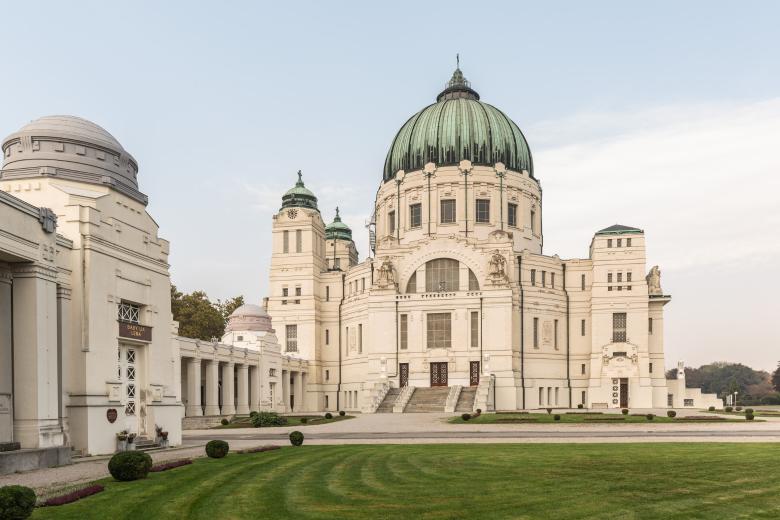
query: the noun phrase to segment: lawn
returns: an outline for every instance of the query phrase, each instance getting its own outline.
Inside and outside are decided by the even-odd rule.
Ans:
[[[36,510],[34,518],[73,519],[254,519],[258,518],[353,519],[379,518],[404,519],[446,519],[450,518],[497,519],[695,519],[780,518],[780,445],[767,444],[689,444],[466,444],[307,446],[246,455],[231,454],[223,460],[199,459],[194,464],[156,474],[143,481],[120,483],[106,480],[106,491],[69,505]]]
[[[739,419],[725,419],[703,414],[697,419],[681,417],[670,418],[665,415],[656,415],[652,420],[648,420],[645,414],[606,414],[579,412],[577,413],[559,413],[560,421],[555,421],[555,414],[539,413],[484,413],[467,421],[463,420],[461,415],[452,417],[447,421],[454,424],[492,424],[557,423],[615,424],[636,423],[650,424],[657,423],[680,423],[703,422],[730,422],[739,421]]]
[[[334,413],[330,420],[321,415],[284,416],[288,422],[283,426],[301,426],[301,427],[326,424],[354,418],[354,416],[347,415],[343,416]],[[249,417],[238,417],[232,422],[226,425],[219,425],[212,427],[215,429],[254,428]],[[306,418],[306,422],[302,422],[302,418]]]

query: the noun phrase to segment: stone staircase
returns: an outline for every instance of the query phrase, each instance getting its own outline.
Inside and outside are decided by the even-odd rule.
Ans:
[[[454,411],[460,413],[467,412],[469,413],[473,411],[474,402],[476,395],[477,387],[473,386],[471,387],[464,387],[461,391]]]
[[[150,439],[146,437],[142,437],[138,436],[134,441],[135,447],[137,451],[150,451],[154,450],[161,449],[161,445]]]
[[[393,407],[400,394],[401,390],[400,388],[390,388],[387,392],[384,398],[374,413],[393,413]]]
[[[404,409],[404,413],[444,412],[447,398],[450,391],[450,387],[417,387],[413,393],[411,398]]]

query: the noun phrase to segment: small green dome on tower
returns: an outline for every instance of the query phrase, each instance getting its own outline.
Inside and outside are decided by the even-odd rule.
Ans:
[[[317,198],[310,190],[306,188],[302,180],[302,174],[300,170],[297,172],[298,176],[298,180],[293,188],[289,189],[282,197],[282,208],[300,207],[313,209],[319,211],[317,205]]]
[[[352,231],[346,224],[341,221],[338,206],[336,209],[336,214],[332,223],[328,224],[325,228],[325,236],[326,240],[331,240],[338,239],[352,241]]]

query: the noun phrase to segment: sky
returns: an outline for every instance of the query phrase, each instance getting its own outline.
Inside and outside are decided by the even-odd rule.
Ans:
[[[241,295],[257,303],[267,292],[271,218],[300,168],[328,223],[337,207],[354,232],[361,259],[368,252],[365,227],[391,139],[409,116],[433,101],[455,68],[455,53],[460,53],[462,70],[485,101],[499,107],[522,128],[534,155],[535,173],[544,188],[545,254],[584,258],[594,231],[618,222],[646,231],[648,266],[660,265],[663,289],[673,297],[665,313],[667,368],[682,358],[690,367],[722,359],[771,371],[780,360],[780,280],[775,265],[780,253],[780,39],[778,2],[663,1],[651,2],[460,2],[440,2],[33,2],[3,11],[0,134],[8,135],[32,119],[51,114],[73,114],[92,120],[112,133],[139,162],[139,183],[162,235],[171,241],[171,279],[182,291],[205,290],[212,299]]]

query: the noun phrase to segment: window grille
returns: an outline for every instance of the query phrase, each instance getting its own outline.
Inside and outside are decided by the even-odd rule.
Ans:
[[[476,199],[476,222],[481,223],[490,223],[490,201],[486,199]]]
[[[298,352],[297,335],[297,324],[288,325],[286,327],[286,352]]]
[[[427,348],[450,348],[451,344],[451,313],[431,313],[426,316],[427,324]]]
[[[445,258],[430,260],[426,264],[426,292],[449,291],[455,291],[459,290],[459,261]]]
[[[139,306],[123,302],[119,304],[118,311],[118,317],[119,321],[127,322],[132,323],[139,323],[140,312],[140,308]]]
[[[441,200],[440,207],[441,209],[440,220],[443,224],[456,222],[456,201],[453,199],[447,199],[445,200]]]
[[[409,205],[410,215],[410,228],[414,229],[415,228],[420,228],[422,223],[421,212],[421,204],[419,203]]]
[[[469,290],[471,291],[475,291],[479,290],[479,283],[474,273],[470,268],[469,270]]]
[[[416,272],[414,272],[410,278],[407,284],[406,293],[416,293],[417,291],[416,276]]]
[[[627,342],[626,337],[627,317],[626,313],[613,313],[613,342]]]
[[[479,313],[473,310],[470,314],[470,344],[471,348],[479,348]]]
[[[406,350],[408,347],[408,314],[401,314],[400,317],[399,329],[400,327],[399,336],[399,348],[402,350]]]
[[[509,203],[507,212],[508,218],[508,225],[511,227],[517,227],[517,204]]]
[[[613,273],[608,273],[607,280],[608,283],[612,283],[613,279]]]

